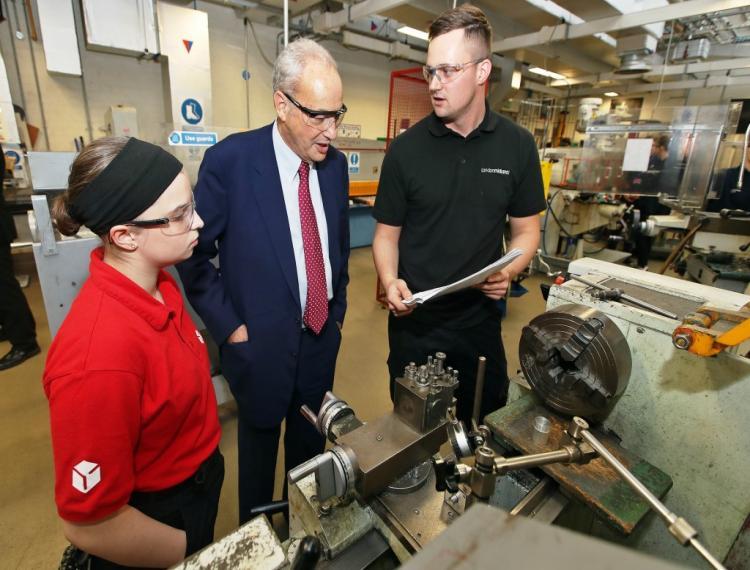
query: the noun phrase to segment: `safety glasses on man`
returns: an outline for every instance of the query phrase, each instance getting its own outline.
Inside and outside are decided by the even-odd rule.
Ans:
[[[328,129],[333,124],[337,127],[341,124],[348,109],[344,103],[339,110],[316,110],[310,109],[302,105],[295,99],[287,93],[283,92],[284,96],[296,107],[302,112],[305,123],[310,126],[322,131]]]
[[[433,67],[433,66],[424,65],[422,68],[424,79],[429,84],[433,76],[436,76],[441,84],[449,83],[456,79],[465,69],[472,65],[475,65],[489,58],[485,56],[482,57],[468,62],[457,64],[441,64]]]

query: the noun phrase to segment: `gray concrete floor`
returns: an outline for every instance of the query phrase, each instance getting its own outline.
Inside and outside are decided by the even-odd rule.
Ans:
[[[47,402],[40,383],[50,338],[38,281],[32,274],[31,284],[25,291],[37,321],[37,333],[43,354],[11,370],[0,372],[0,455],[3,459],[0,478],[0,568],[56,568],[66,543],[54,505],[54,479]],[[391,407],[388,393],[386,313],[375,301],[375,277],[370,247],[352,251],[350,263],[349,307],[344,328],[343,341],[338,360],[334,392],[353,407],[361,419],[368,420],[384,413]],[[236,528],[238,520],[237,494],[236,413],[232,403],[220,408],[223,433],[221,448],[226,460],[227,470],[216,527],[216,538],[224,536]],[[536,276],[523,282],[529,292],[521,297],[510,299],[508,314],[503,325],[503,338],[507,354],[509,375],[518,369],[517,347],[521,329],[532,318],[545,310],[539,287],[544,278]],[[19,265],[29,267],[28,253],[18,257]],[[281,482],[283,465],[277,465],[277,483]],[[4,354],[10,348],[8,343],[0,343],[0,353]],[[280,483],[275,491],[280,497]]]

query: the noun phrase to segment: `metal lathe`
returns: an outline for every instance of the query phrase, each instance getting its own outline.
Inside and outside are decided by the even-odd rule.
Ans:
[[[289,539],[281,542],[263,515],[187,560],[181,568],[427,568],[540,567],[573,568],[746,568],[748,564],[750,490],[745,482],[750,466],[750,415],[744,410],[750,398],[750,362],[747,343],[739,343],[709,358],[692,353],[677,341],[685,317],[709,306],[720,306],[727,315],[746,310],[750,297],[590,259],[581,259],[570,264],[569,279],[550,288],[546,311],[524,327],[519,349],[522,371],[513,380],[507,406],[465,425],[454,418],[454,394],[462,373],[446,366],[443,352],[407,366],[396,384],[392,411],[372,421],[363,423],[349,405],[329,392],[320,409],[301,411],[331,443],[326,452],[289,471]],[[482,389],[482,361],[476,382]],[[737,324],[713,322],[716,329]]]

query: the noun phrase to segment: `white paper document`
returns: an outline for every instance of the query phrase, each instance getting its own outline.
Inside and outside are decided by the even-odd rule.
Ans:
[[[503,269],[523,253],[521,249],[515,248],[498,260],[475,273],[453,283],[414,294],[412,297],[403,301],[405,305],[410,306],[418,305],[447,294],[462,290],[483,282],[491,275]]]
[[[631,171],[642,172],[647,171],[650,157],[653,140],[649,138],[647,139],[627,139],[626,146],[623,160],[622,171]]]

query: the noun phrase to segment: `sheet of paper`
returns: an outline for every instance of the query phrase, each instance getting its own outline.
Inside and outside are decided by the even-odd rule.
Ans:
[[[622,168],[623,171],[633,171],[642,172],[647,171],[650,157],[653,140],[649,138],[647,139],[627,139]]]
[[[485,281],[488,276],[499,271],[508,265],[523,253],[521,249],[516,248],[510,251],[500,259],[477,272],[453,283],[440,287],[420,292],[413,295],[410,299],[404,300],[404,304],[408,306],[417,305],[450,293],[462,290]]]

